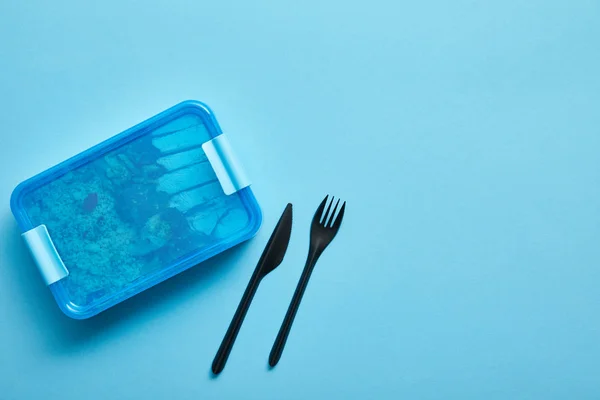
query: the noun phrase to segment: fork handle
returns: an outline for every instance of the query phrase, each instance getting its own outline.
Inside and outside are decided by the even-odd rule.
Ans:
[[[307,285],[315,265],[321,253],[318,251],[312,250],[309,254],[303,271],[284,319],[269,356],[269,364],[272,368],[277,364],[280,359],[288,337],[294,320]]]

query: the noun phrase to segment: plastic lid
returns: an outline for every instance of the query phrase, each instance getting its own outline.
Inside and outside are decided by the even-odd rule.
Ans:
[[[21,184],[12,195],[11,206],[22,230],[26,231],[42,224],[46,226],[58,253],[69,272],[68,276],[50,286],[60,307],[72,318],[87,318],[187,268],[253,236],[260,226],[261,212],[249,186],[227,196],[201,146],[222,133],[209,109],[199,102],[184,102],[101,144],[92,148]]]

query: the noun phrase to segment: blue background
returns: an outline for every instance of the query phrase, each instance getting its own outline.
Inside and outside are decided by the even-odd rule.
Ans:
[[[600,6],[598,0],[420,1],[184,1],[4,1],[0,2],[0,241],[0,399],[455,399],[597,399],[600,395]],[[9,210],[9,194],[19,182],[189,97],[210,104],[244,163],[264,212],[264,225],[257,238],[89,320],[73,322],[61,314],[30,260]],[[326,192],[345,198],[349,203],[342,230],[317,265],[280,364],[269,372],[266,359],[301,271],[307,253],[309,220]],[[214,380],[209,373],[210,364],[268,236],[288,200],[294,204],[295,222],[291,244],[283,264],[262,283],[223,374]]]

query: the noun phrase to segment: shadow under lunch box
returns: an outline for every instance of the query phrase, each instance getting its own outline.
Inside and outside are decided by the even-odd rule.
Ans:
[[[262,214],[245,175],[229,143],[208,107],[200,102],[185,101],[106,141],[20,184],[11,196],[11,208],[34,260],[61,310],[68,316],[78,319],[88,318],[154,285],[254,236],[260,227]]]

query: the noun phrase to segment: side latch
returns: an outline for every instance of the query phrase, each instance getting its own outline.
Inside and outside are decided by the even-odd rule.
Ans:
[[[45,225],[40,225],[22,234],[23,239],[24,239],[31,254],[46,284],[50,285],[68,276],[69,273],[55,247]]]
[[[238,159],[233,151],[232,147],[226,135],[222,134],[213,139],[202,144],[202,148],[206,155],[226,195],[230,195],[250,185],[251,183],[244,171]]]

